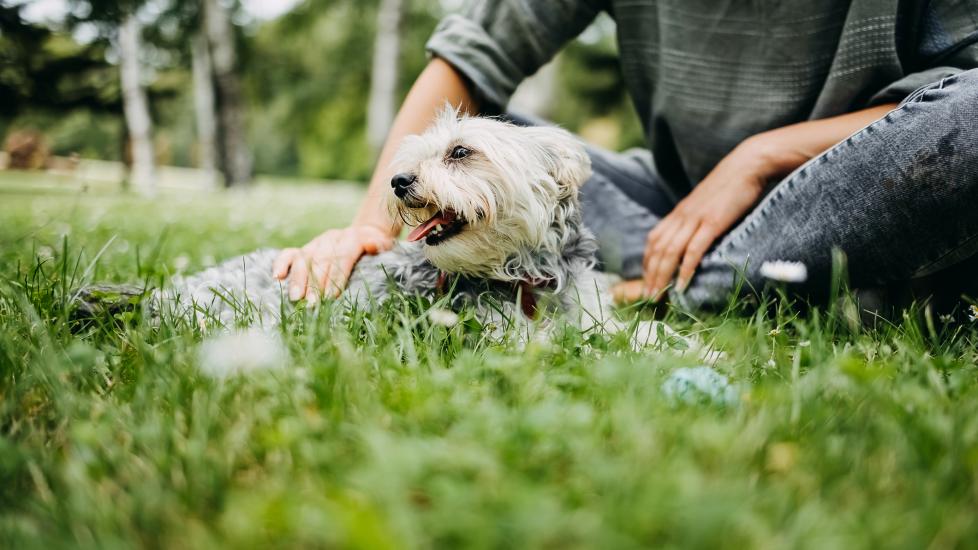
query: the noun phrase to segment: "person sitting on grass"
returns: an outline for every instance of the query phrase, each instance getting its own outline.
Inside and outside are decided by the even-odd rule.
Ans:
[[[465,113],[508,116],[504,108],[519,83],[537,70],[605,10],[615,20],[623,77],[650,147],[618,154],[590,147],[593,175],[581,189],[584,221],[599,239],[601,267],[633,280],[618,287],[622,299],[661,298],[669,289],[671,298],[691,308],[723,306],[736,290],[763,286],[761,267],[766,261],[795,261],[807,265],[807,279],[791,288],[816,299],[827,295],[833,268],[833,248],[845,253],[853,286],[877,286],[942,272],[977,256],[978,235],[978,1],[793,0],[766,2],[575,0],[549,1],[485,0],[441,21],[426,47],[432,60],[412,87],[392,127],[358,214],[349,227],[326,231],[301,248],[286,249],[275,261],[274,276],[289,279],[289,298],[295,301],[320,288],[338,296],[359,257],[389,249],[401,227],[382,207],[389,186],[391,157],[405,135],[421,133],[447,101]]]

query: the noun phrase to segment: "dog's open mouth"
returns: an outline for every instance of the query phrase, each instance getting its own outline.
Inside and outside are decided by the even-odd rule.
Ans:
[[[431,245],[435,245],[458,234],[467,223],[463,218],[457,215],[454,211],[446,209],[438,212],[433,216],[410,232],[407,238],[408,242],[413,242],[424,239],[426,244]]]

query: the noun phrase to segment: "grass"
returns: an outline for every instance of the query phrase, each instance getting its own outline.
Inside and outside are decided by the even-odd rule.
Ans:
[[[280,329],[289,355],[288,368],[219,380],[202,375],[198,350],[203,336],[192,323],[152,325],[139,317],[73,332],[64,304],[71,287],[82,279],[106,281],[159,280],[259,246],[291,245],[347,220],[358,196],[349,190],[305,187],[226,194],[167,195],[151,200],[99,192],[80,193],[51,186],[36,191],[18,175],[0,178],[0,547],[58,547],[614,547],[978,547],[978,377],[975,324],[945,325],[911,313],[900,323],[864,328],[845,310],[798,315],[785,305],[759,313],[731,312],[695,321],[673,313],[673,322],[716,341],[726,355],[715,367],[738,387],[740,406],[675,402],[660,391],[670,372],[695,360],[660,351],[631,352],[622,338],[563,329],[550,341],[523,348],[483,336],[467,311],[453,328],[431,325],[411,301],[351,315],[301,312]]]

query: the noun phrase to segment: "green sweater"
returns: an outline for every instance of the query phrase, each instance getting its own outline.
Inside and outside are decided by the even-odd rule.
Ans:
[[[924,84],[978,66],[978,0],[485,0],[473,2],[462,14],[444,18],[427,44],[428,52],[449,62],[467,77],[486,110],[501,112],[519,83],[546,63],[568,42],[585,29],[601,11],[607,11],[617,22],[617,39],[624,80],[644,128],[658,170],[677,197],[684,195],[741,141],[756,133],[801,121],[829,117],[884,102],[899,101]]]

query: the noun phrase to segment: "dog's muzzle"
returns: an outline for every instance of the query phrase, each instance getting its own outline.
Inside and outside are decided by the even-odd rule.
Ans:
[[[391,180],[391,185],[396,196],[402,199],[408,194],[410,189],[418,179],[414,174],[406,173],[400,173],[393,176]]]

